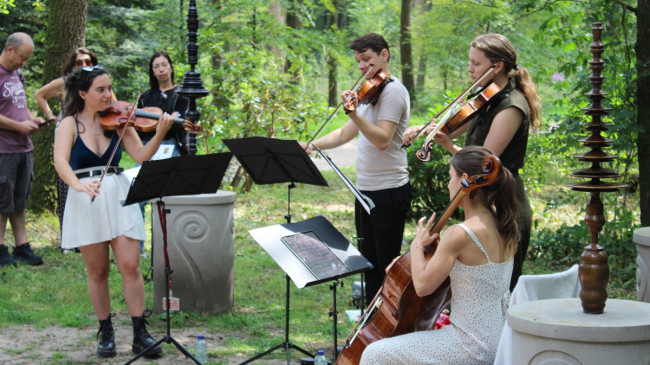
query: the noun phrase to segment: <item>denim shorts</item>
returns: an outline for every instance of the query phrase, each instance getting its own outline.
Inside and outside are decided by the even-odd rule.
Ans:
[[[26,203],[32,187],[33,179],[33,151],[28,152],[9,154],[0,154],[0,213],[5,214],[9,214],[18,211],[24,211],[26,208]]]

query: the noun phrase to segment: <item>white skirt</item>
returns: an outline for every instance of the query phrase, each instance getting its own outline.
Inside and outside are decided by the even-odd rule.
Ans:
[[[143,218],[138,204],[132,204],[128,206],[122,206],[120,202],[125,201],[130,185],[128,178],[123,174],[107,174],[102,181],[99,193],[91,204],[91,197],[85,193],[78,192],[73,189],[69,188],[65,207],[61,247],[65,249],[71,249],[91,244],[108,241],[123,235],[132,238],[138,242],[144,240],[146,236]],[[99,177],[88,177],[80,180],[83,181],[94,179],[98,181]],[[91,169],[81,169],[74,172],[83,172]],[[92,169],[103,169],[103,167],[97,167]]]

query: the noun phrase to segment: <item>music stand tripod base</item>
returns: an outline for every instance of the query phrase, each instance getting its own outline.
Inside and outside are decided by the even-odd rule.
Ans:
[[[137,176],[133,182],[123,205],[127,205],[156,198],[163,238],[163,249],[165,253],[165,282],[170,283],[170,276],[173,271],[169,262],[167,252],[167,237],[166,216],[170,211],[165,208],[163,197],[173,195],[192,195],[208,193],[213,193],[217,191],[232,157],[232,153],[219,153],[207,155],[195,156],[196,155],[174,157],[168,159],[153,161],[147,161],[143,163]],[[198,364],[202,364],[171,336],[170,313],[170,287],[166,284],[166,335],[151,346],[148,347],[125,364],[130,364],[144,355],[150,350],[163,343],[172,344],[186,356]]]
[[[328,220],[320,215],[301,222],[270,226],[248,231],[253,237],[285,272],[287,280],[285,319],[285,342],[270,349],[242,363],[246,364],[284,346],[287,351],[287,361],[290,362],[289,349],[294,348],[313,358],[313,355],[294,345],[289,340],[289,300],[290,278],[299,289],[305,287],[335,280],[371,269],[373,265],[363,257]],[[330,314],[336,319],[336,306]],[[336,290],[333,289],[334,303],[336,303]],[[334,346],[336,354],[336,341]]]

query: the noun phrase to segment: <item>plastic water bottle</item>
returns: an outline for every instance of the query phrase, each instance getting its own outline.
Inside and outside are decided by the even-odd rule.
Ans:
[[[204,335],[201,334],[197,336],[197,340],[195,344],[195,346],[194,357],[202,364],[208,363],[207,362],[207,344],[204,338]]]
[[[328,365],[328,361],[326,357],[324,355],[324,350],[318,350],[317,352],[317,356],[314,357],[314,365]]]

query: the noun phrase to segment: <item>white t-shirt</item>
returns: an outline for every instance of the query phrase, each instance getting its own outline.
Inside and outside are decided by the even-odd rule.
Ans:
[[[407,90],[399,80],[393,77],[393,81],[386,84],[380,95],[376,105],[368,104],[360,104],[357,112],[371,123],[377,125],[378,120],[394,122],[397,126],[389,147],[382,151],[372,144],[363,134],[359,132],[359,138],[357,158],[357,185],[360,190],[373,191],[395,188],[405,185],[409,180],[407,168],[407,152],[405,148],[400,148],[402,144],[401,136],[409,125],[410,115],[410,98]]]

